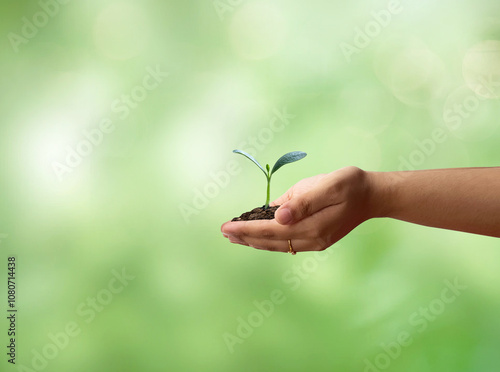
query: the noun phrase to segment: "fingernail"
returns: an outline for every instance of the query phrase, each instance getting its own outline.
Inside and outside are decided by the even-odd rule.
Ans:
[[[226,238],[228,238],[229,235],[225,233],[222,233],[222,235]]]
[[[291,222],[293,218],[291,212],[288,208],[284,208],[286,209],[278,209],[279,214],[278,212],[277,218],[278,222],[282,224],[287,224]]]

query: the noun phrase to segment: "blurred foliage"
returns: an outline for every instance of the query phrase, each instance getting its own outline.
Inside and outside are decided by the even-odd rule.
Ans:
[[[18,257],[18,367],[12,367],[2,358],[2,371],[16,371],[21,364],[33,370],[39,353],[50,353],[51,338],[63,332],[68,323],[75,322],[81,332],[63,344],[41,370],[52,371],[364,371],[370,362],[394,371],[492,371],[499,366],[500,250],[496,239],[383,220],[368,221],[330,249],[324,262],[312,254],[282,255],[231,245],[218,231],[223,222],[262,203],[264,180],[254,175],[258,170],[230,153],[235,147],[250,152],[261,162],[289,151],[304,150],[309,157],[282,172],[273,183],[271,198],[276,198],[299,179],[352,164],[371,171],[499,165],[500,7],[498,1],[294,1],[286,0],[196,1],[26,1],[0,3],[1,56],[0,221],[2,268],[10,254]],[[456,280],[468,288],[443,308],[439,302],[446,280]],[[276,289],[287,299],[260,320],[255,302],[267,304]],[[124,268],[134,279],[118,293],[110,293],[109,281]],[[238,328],[250,316],[259,325],[248,338],[238,337]],[[231,354],[223,336],[228,333],[240,338]],[[412,338],[410,346],[393,346],[404,331]],[[81,315],[82,308],[94,312],[93,320]],[[411,322],[426,320],[425,331]],[[419,315],[422,309],[431,308],[429,318]],[[7,341],[5,319],[1,331]]]

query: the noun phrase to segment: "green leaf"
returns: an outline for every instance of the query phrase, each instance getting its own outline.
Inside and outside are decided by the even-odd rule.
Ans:
[[[307,155],[305,152],[297,151],[293,151],[295,152],[290,152],[284,155],[280,158],[278,160],[273,167],[271,174],[271,175],[284,165],[290,163],[297,161],[303,158]]]
[[[255,158],[249,154],[243,151],[235,149],[235,150],[232,151],[235,153],[240,154],[244,156],[250,160],[254,163],[263,171],[267,178],[267,174],[265,170]]]

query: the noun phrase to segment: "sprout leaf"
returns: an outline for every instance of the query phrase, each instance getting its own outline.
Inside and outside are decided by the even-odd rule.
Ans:
[[[268,175],[267,172],[265,170],[255,158],[249,154],[243,151],[235,149],[235,150],[232,151],[235,153],[240,154],[246,157],[254,163],[263,171],[267,179]]]
[[[271,175],[284,165],[287,164],[297,161],[303,158],[307,155],[305,152],[299,151],[293,151],[295,152],[290,152],[284,155],[280,158],[277,161],[274,165],[272,170]]]

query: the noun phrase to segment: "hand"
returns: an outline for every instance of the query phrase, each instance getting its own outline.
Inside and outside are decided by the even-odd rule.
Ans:
[[[361,223],[372,216],[369,206],[370,196],[369,178],[366,172],[356,167],[346,167],[328,174],[322,174],[302,180],[293,186],[283,195],[270,204],[282,206],[276,211],[275,220],[266,220],[227,222],[221,226],[221,231],[231,242],[265,250],[274,251],[288,252],[288,240],[291,240],[295,252],[324,250],[339,240]]]

